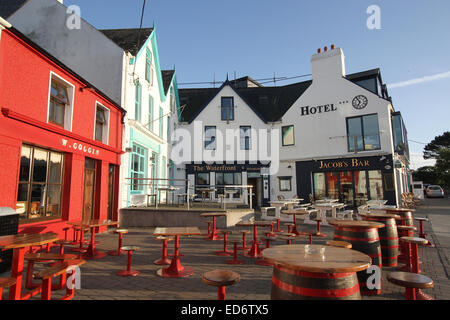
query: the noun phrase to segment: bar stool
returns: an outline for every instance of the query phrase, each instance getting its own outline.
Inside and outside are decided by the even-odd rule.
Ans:
[[[113,251],[109,251],[108,254],[114,256],[120,256],[122,253],[121,247],[122,247],[123,234],[127,234],[128,232],[128,230],[126,229],[118,229],[114,230],[114,233],[116,233],[119,235],[118,242],[118,249]]]
[[[4,287],[5,288],[9,288],[14,285],[16,284],[16,279],[8,277],[4,277],[6,278],[0,278],[0,300],[2,300],[2,295]]]
[[[429,221],[428,218],[422,217],[415,217],[414,220],[419,221],[420,227],[419,237],[422,238],[426,239],[426,233],[424,233],[423,226],[423,221]],[[431,247],[435,247],[433,246],[435,245],[430,242],[428,242],[427,245]]]
[[[239,250],[248,250],[252,247],[247,246],[246,243],[246,235],[252,233],[248,230],[239,230],[238,232],[242,233],[242,246],[237,248]]]
[[[68,241],[68,230],[70,230],[70,227],[65,227],[62,229],[64,232],[64,240],[67,241]]]
[[[407,266],[409,267],[412,273],[420,274],[421,272],[419,269],[419,262],[418,245],[426,245],[428,242],[428,240],[422,238],[414,237],[401,237],[400,240],[404,242],[408,243],[409,252],[410,252],[409,258],[409,262]],[[416,298],[419,300],[433,300],[429,295],[422,293],[420,289],[415,289]]]
[[[54,242],[55,245],[59,245],[60,247],[59,252],[60,254],[64,254],[64,246],[68,245],[66,246],[72,245],[72,241],[68,240],[58,240]]]
[[[290,245],[295,238],[295,234],[291,233],[284,233],[283,235],[277,238],[277,239],[281,240],[286,241],[286,244],[289,245]]]
[[[408,244],[405,242],[401,242],[400,240],[400,253],[398,257],[398,261],[405,264],[405,266],[398,266],[397,270],[409,272],[410,270],[407,266],[409,257],[408,248]],[[415,233],[413,232],[417,230],[417,228],[413,226],[407,226],[397,225],[398,236],[399,238],[404,237],[413,237]]]
[[[120,250],[125,251],[127,251],[128,255],[127,260],[127,268],[126,270],[122,270],[118,272],[117,271],[117,275],[122,276],[136,276],[141,273],[140,272],[135,270],[131,270],[131,264],[132,252],[139,250],[140,248],[136,246],[123,246],[125,247],[121,247]]]
[[[294,223],[285,223],[284,225],[288,227],[288,233],[291,233],[291,230],[294,225],[295,227]]]
[[[218,287],[218,300],[225,300],[226,286],[234,285],[240,281],[240,275],[234,271],[228,270],[214,270],[207,272],[202,275],[202,280],[205,284]]]
[[[346,249],[350,249],[352,248],[352,244],[348,242],[344,241],[331,240],[326,242],[326,245],[330,246],[346,248]]]
[[[323,219],[318,217],[313,220],[317,222],[317,232],[313,233],[314,236],[322,237],[326,237],[326,234],[321,233],[320,230],[320,224],[323,220]]]
[[[210,220],[206,220],[203,222],[207,223],[208,227],[207,227],[208,229],[207,234],[203,234],[203,236],[209,236],[211,232],[211,224],[214,222]]]
[[[215,254],[221,256],[229,256],[233,254],[233,252],[229,251],[227,248],[227,240],[228,234],[230,234],[233,232],[229,230],[219,230],[218,232],[219,234],[223,234],[224,245],[222,246],[224,247],[223,251],[216,251]]]
[[[416,293],[422,289],[433,288],[434,284],[432,279],[426,276],[420,274],[405,272],[392,272],[387,275],[387,280],[392,283],[396,285],[404,287],[405,289],[404,295],[407,300],[417,300],[417,296]],[[430,296],[428,300],[433,300]]]
[[[280,229],[280,218],[277,218],[275,219],[276,223],[276,228],[275,232],[282,232],[284,231]]]
[[[237,246],[240,241],[239,239],[233,239],[232,238],[231,243],[233,243],[233,259],[230,259],[226,260],[226,263],[229,264],[243,264],[244,262],[243,260],[237,259],[237,250],[238,250]]]
[[[162,254],[162,258],[159,259],[154,261],[153,263],[157,265],[170,265],[171,261],[172,260],[167,257],[167,245],[168,241],[170,241],[174,240],[174,237],[162,236],[158,236],[156,239],[160,241],[162,241],[163,245]]]
[[[83,228],[75,226],[74,226],[76,229],[78,234],[77,239],[78,243],[74,243],[76,244],[80,244],[78,248],[73,248],[69,251],[74,252],[84,253],[87,252],[88,247],[83,247],[83,244],[87,244],[89,242],[85,242],[84,236],[84,232],[90,229],[88,228]],[[78,238],[79,236],[79,240]]]
[[[270,242],[272,241],[276,241],[276,239],[272,237],[268,236],[267,236],[262,239],[266,241],[266,244],[265,249],[270,248]],[[263,266],[270,266],[274,265],[270,263],[263,259],[260,259],[254,262],[257,264]]]

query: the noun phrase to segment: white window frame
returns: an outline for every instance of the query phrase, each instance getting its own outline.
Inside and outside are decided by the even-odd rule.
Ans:
[[[105,115],[106,125],[103,125],[102,139],[102,143],[108,145],[109,141],[109,137],[110,117],[110,109],[108,108],[98,101],[95,102],[94,115],[94,125],[93,136],[93,140],[98,141],[95,138],[96,121],[97,107],[101,108],[105,111]]]
[[[51,88],[52,80],[55,79],[59,82],[63,83],[67,89],[69,101],[69,105],[65,108],[64,121],[64,129],[72,132],[73,120],[74,98],[75,89],[75,85],[69,82],[54,72],[50,70],[49,79],[49,83],[48,88],[49,86],[48,96],[47,103],[48,101],[47,114],[47,123],[51,123],[49,118],[50,114],[50,108]]]

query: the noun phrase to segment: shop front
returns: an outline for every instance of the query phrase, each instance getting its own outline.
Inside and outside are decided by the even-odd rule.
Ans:
[[[227,203],[248,204],[248,188],[238,188],[231,194],[226,194],[225,190],[228,190],[227,186],[252,186],[253,193],[252,198],[252,202],[255,207],[267,206],[270,196],[270,177],[268,173],[269,166],[261,163],[254,163],[212,164],[201,163],[203,164],[186,164],[186,179],[190,180],[190,185],[195,185],[195,193],[199,199],[203,197],[215,201],[219,201],[219,195],[224,195]],[[206,188],[211,190],[205,192]]]
[[[296,170],[297,192],[300,198],[309,199],[309,194],[313,195],[315,199],[330,198],[337,199],[350,207],[357,207],[364,204],[369,200],[378,200],[382,199],[387,200],[389,205],[396,205],[396,197],[392,155],[383,155],[381,156],[357,157],[333,159],[326,159],[296,162]]]

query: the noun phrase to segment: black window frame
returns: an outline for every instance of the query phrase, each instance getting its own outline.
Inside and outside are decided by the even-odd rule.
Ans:
[[[282,146],[294,146],[295,144],[295,130],[294,125],[285,125],[287,126],[282,126],[281,128],[281,132]],[[283,129],[286,128],[290,128],[288,127],[292,127],[293,133],[293,143],[291,144],[286,144],[284,143],[283,134]]]
[[[203,142],[204,150],[216,150],[217,146],[217,142],[216,138],[217,134],[217,127],[215,126],[204,126],[204,137]],[[207,148],[206,141],[207,143],[206,136],[207,129],[211,129],[209,128],[214,128],[215,135],[214,136],[214,148],[208,147]],[[212,143],[211,141],[210,145]]]
[[[234,97],[232,96],[224,96],[222,97],[221,98],[221,120],[224,121],[234,121],[235,117],[235,115],[234,108],[235,110]],[[226,109],[230,109],[232,114],[232,118],[229,118],[224,119],[223,114],[223,112],[224,108]],[[231,107],[226,107],[225,108],[223,103],[224,99],[231,99]],[[229,113],[228,112],[226,113],[227,117],[228,117]]]
[[[346,117],[346,122],[347,144],[347,148],[348,152],[359,152],[370,151],[381,150],[381,144],[380,129],[379,124],[378,113],[370,113],[372,114],[367,114],[358,116]],[[378,148],[366,149],[366,148],[364,126],[363,117],[373,116],[373,114],[377,116],[378,134],[378,138],[379,146]],[[350,118],[351,119],[355,119],[357,118],[361,119],[360,120],[361,130],[361,136],[363,145],[363,149],[358,151],[357,146],[357,142],[353,150],[350,147],[349,123]]]

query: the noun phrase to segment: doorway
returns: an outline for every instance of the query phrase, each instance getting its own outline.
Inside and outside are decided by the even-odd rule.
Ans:
[[[247,184],[252,186],[253,187],[252,192],[253,192],[252,199],[253,206],[256,208],[260,208],[262,205],[262,178],[260,177],[258,178],[248,178],[248,182]]]
[[[113,215],[115,196],[115,180],[116,166],[111,164],[109,165],[108,180],[108,200],[107,215],[107,219],[109,220],[113,220]]]
[[[84,184],[83,199],[83,210],[82,221],[89,221],[93,219],[94,211],[95,192],[96,176],[96,160],[87,158],[85,160]]]

